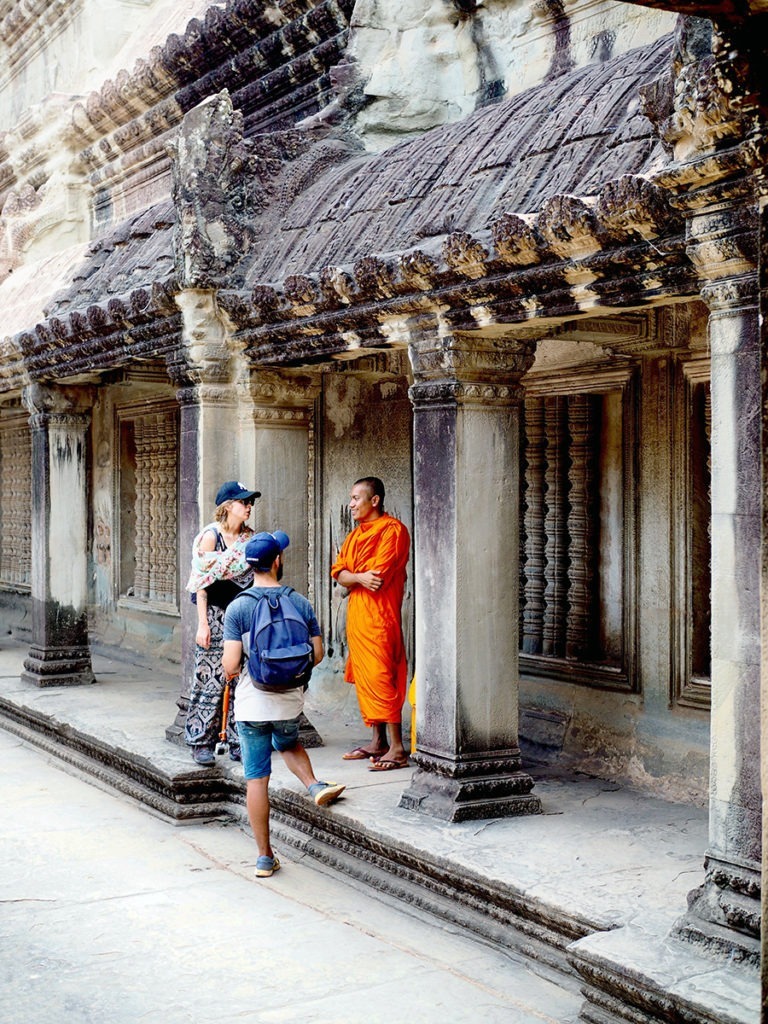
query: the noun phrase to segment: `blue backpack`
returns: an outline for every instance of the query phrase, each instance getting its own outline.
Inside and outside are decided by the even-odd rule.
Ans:
[[[293,588],[287,587],[268,595],[257,595],[247,591],[243,591],[258,602],[252,614],[249,641],[248,671],[254,687],[267,692],[283,692],[307,685],[314,665],[314,652],[306,622],[290,598]]]

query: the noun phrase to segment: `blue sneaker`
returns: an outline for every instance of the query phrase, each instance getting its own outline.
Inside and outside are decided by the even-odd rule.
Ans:
[[[216,763],[216,759],[212,750],[206,747],[197,747],[193,749],[192,755],[194,760],[198,765],[208,767],[214,766]]]
[[[265,855],[258,857],[254,873],[256,878],[260,878],[269,877],[280,869],[280,862],[276,856],[270,857]]]
[[[346,786],[342,784],[329,783],[324,781],[319,781],[307,787],[309,794],[313,799],[316,805],[321,806],[325,806],[335,801],[341,794],[345,790]]]

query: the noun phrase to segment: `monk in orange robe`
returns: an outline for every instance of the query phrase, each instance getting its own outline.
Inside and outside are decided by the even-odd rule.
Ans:
[[[330,573],[349,592],[346,629],[349,654],[345,671],[345,680],[355,685],[363,722],[373,729],[369,746],[361,746],[343,755],[345,759],[369,759],[372,771],[387,771],[408,766],[408,756],[403,745],[401,719],[407,684],[407,663],[402,632],[401,615],[410,545],[409,533],[404,524],[384,511],[384,485],[377,477],[366,477],[355,482],[350,494],[350,510],[357,527],[348,534]]]

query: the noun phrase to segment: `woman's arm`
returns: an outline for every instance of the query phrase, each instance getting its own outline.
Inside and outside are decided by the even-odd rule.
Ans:
[[[207,616],[208,606],[207,591],[199,588],[196,592],[196,602],[198,622],[196,636],[196,643],[207,650],[210,645],[210,629]],[[206,531],[201,539],[198,549],[198,553],[214,551],[216,544],[216,538],[211,531]]]

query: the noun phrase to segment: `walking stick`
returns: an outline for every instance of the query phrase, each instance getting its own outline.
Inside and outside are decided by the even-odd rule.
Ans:
[[[219,736],[219,741],[215,747],[215,755],[219,756],[225,754],[229,751],[229,744],[227,741],[227,723],[230,699],[230,680],[226,679],[225,686],[223,694],[221,730]]]

